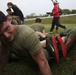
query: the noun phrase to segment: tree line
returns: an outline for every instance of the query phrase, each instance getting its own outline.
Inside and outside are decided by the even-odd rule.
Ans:
[[[31,13],[30,15],[26,15],[25,19],[35,18],[40,17],[48,17],[48,14],[45,13],[45,14],[36,15],[36,13]],[[62,15],[71,14],[76,14],[76,10],[74,9],[71,10],[67,9],[61,9],[62,11]]]

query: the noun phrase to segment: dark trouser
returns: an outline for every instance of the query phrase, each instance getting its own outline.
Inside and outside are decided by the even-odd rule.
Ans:
[[[58,27],[60,27],[64,29],[65,29],[65,26],[61,25],[59,20],[60,18],[58,16],[57,18],[53,18],[52,25],[50,29],[50,32],[53,31],[53,30],[56,24],[57,27],[56,28],[58,31]]]
[[[46,36],[47,37],[42,37],[40,36],[39,40],[42,41],[46,39],[48,37]]]
[[[23,25],[24,23],[24,19],[21,24]]]

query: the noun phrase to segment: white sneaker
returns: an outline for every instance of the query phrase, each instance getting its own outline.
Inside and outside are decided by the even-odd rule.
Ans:
[[[48,32],[48,34],[52,34],[54,32]]]
[[[67,26],[65,26],[65,30],[67,30]]]

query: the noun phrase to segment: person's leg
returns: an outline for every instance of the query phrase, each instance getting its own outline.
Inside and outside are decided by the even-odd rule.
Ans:
[[[56,33],[58,30],[58,26],[56,26]]]
[[[24,24],[24,20],[20,22],[22,23],[21,24],[23,25]]]
[[[66,40],[66,37],[64,36],[60,38],[62,39],[62,40],[65,45]]]
[[[73,43],[73,40],[70,38],[69,37],[66,43],[65,44],[67,52],[68,51],[69,51]]]
[[[50,32],[52,32],[55,26],[55,18],[53,18],[52,25],[50,29]]]
[[[66,29],[66,26],[61,25],[59,19],[60,18],[56,18],[56,24],[57,26],[62,28],[65,29]]]
[[[66,44],[66,49],[69,50],[75,47],[74,44],[76,41],[76,28],[74,28],[69,32],[68,33],[67,39],[68,38],[66,43],[65,46]]]
[[[40,42],[43,48],[47,47],[46,46],[46,40],[44,40]]]

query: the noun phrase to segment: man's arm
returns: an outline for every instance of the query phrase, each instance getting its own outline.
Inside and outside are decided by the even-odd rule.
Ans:
[[[36,33],[40,36],[45,38],[46,36],[46,34],[41,33],[43,32],[36,31]]]
[[[38,54],[37,56],[33,56],[34,61],[35,60],[39,67],[41,74],[42,75],[52,75],[50,67],[47,60],[46,59],[45,55],[44,54],[43,50],[41,50]]]
[[[7,62],[8,58],[8,51],[5,49],[4,48],[1,44],[0,46],[0,70],[1,72],[4,68]]]
[[[47,30],[43,29],[43,34],[46,35],[46,31]]]

